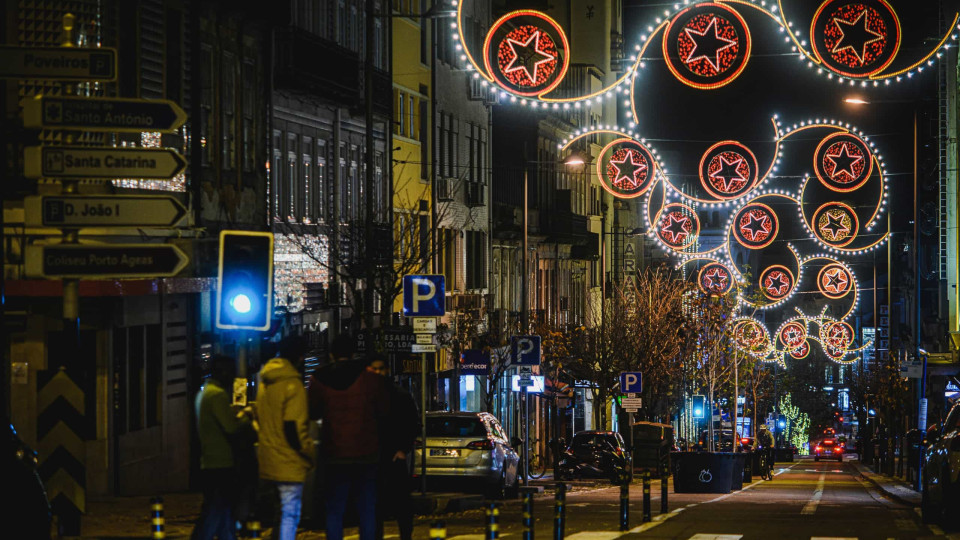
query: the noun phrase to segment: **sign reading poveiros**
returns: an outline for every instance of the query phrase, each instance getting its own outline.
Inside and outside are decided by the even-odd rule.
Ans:
[[[169,196],[137,195],[109,195],[105,196],[85,195],[64,195],[60,196],[29,196],[24,200],[26,226],[66,227],[175,227],[180,225],[187,213],[186,209],[175,197]]]
[[[117,77],[117,50],[112,48],[33,47],[0,46],[0,78],[82,81],[114,81]]]
[[[188,258],[177,246],[169,244],[56,244],[43,246],[28,246],[25,259],[27,275],[33,277],[64,278],[135,278],[172,277],[184,269],[188,262]]]
[[[87,131],[136,132],[150,131],[159,132],[171,132],[182,126],[188,117],[185,113],[174,101],[118,98],[37,96],[39,97],[22,100],[24,126],[29,128],[80,129]]]
[[[24,175],[29,178],[65,178],[88,179],[137,178],[150,179],[170,179],[181,173],[186,167],[187,163],[183,157],[173,149],[161,148],[104,148],[60,146],[26,147],[24,153],[25,160]]]

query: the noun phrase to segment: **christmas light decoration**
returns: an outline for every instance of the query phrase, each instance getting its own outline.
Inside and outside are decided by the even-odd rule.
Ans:
[[[706,151],[701,159],[699,170],[701,183],[709,194],[721,200],[731,200],[739,198],[748,192],[756,185],[758,177],[758,170],[756,157],[747,147],[737,141],[723,141],[712,146]]]
[[[627,199],[641,196],[653,185],[658,173],[657,163],[650,150],[640,143],[630,138],[620,138],[610,143],[604,147],[597,162],[597,176],[601,181],[601,185],[614,196]]]
[[[836,132],[823,139],[817,149],[814,158],[814,170],[821,183],[829,189],[839,192],[849,192],[855,190],[861,186],[869,179],[873,170],[873,157],[866,143],[858,137],[852,134],[844,132]]]
[[[734,236],[739,244],[750,249],[761,249],[771,244],[776,238],[779,227],[779,222],[775,211],[765,204],[753,202],[744,206],[734,215],[733,228]]]
[[[823,204],[814,214],[812,219],[813,223],[812,229],[819,239],[826,244],[833,247],[842,247],[851,243],[857,235],[859,226],[856,214],[850,206],[841,202],[834,201]]]
[[[846,0],[828,0],[822,3],[813,18],[810,31],[814,54],[818,60],[835,72],[853,78],[869,77],[883,71],[896,57],[900,47],[901,31],[900,24],[895,12],[885,0],[864,0],[857,2]]]
[[[506,14],[495,22],[487,34],[483,47],[483,55],[486,71],[499,86],[518,96],[538,96],[548,93],[561,83],[569,64],[569,47],[565,33],[556,21],[541,12],[529,10],[520,10]]]
[[[672,16],[664,32],[663,45],[663,56],[670,71],[678,80],[692,87],[705,90],[713,89],[729,84],[746,68],[751,53],[751,39],[749,30],[741,15],[731,7],[717,2],[705,2],[687,8]]]
[[[703,266],[698,273],[698,283],[702,291],[707,294],[720,296],[725,294],[733,288],[734,280],[731,271],[723,264],[716,262],[712,262]]]

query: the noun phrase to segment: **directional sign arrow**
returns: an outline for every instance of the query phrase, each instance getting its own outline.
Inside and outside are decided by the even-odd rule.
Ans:
[[[59,146],[25,147],[24,152],[25,161],[24,175],[29,178],[63,178],[96,179],[131,178],[154,179],[171,179],[183,171],[187,164],[183,157],[173,149],[163,148],[103,148]]]
[[[115,81],[117,76],[117,49],[109,48],[32,47],[0,46],[0,78],[84,81]]]
[[[188,258],[177,246],[170,244],[99,244],[95,245],[75,244],[59,244],[43,246],[28,246],[26,253],[26,272],[28,276],[55,278],[137,278],[172,277],[184,269],[188,262]]]
[[[79,195],[67,195],[65,196],[33,196],[25,198],[25,222],[27,226],[63,227],[178,227],[188,211],[174,196],[130,195],[109,195],[101,196]]]
[[[183,125],[187,118],[185,113],[174,101],[119,98],[102,98],[38,96],[22,100],[24,126],[31,128],[68,128],[89,131],[132,132],[154,131],[159,132],[172,132]]]

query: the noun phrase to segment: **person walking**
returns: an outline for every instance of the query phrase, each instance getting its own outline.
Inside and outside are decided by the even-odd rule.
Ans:
[[[353,495],[359,520],[359,540],[375,540],[377,521],[376,497],[377,489],[377,471],[380,455],[381,433],[384,428],[389,405],[389,393],[387,380],[366,370],[364,363],[353,359],[355,349],[353,337],[342,333],[331,344],[331,363],[316,371],[311,377],[309,389],[312,416],[322,420],[321,437],[321,454],[325,467],[326,531],[328,540],[343,540],[343,520],[348,498]]]
[[[259,425],[257,454],[260,480],[275,486],[280,502],[280,515],[272,537],[279,540],[295,540],[297,528],[300,520],[303,486],[308,470],[314,465],[315,451],[313,442],[308,433],[309,418],[307,396],[298,367],[306,350],[298,335],[283,339],[277,357],[270,359],[259,372],[259,387],[256,404],[256,412]]]
[[[230,394],[227,390],[234,377],[235,363],[233,358],[217,355],[210,359],[211,372],[194,401],[201,452],[200,461],[203,500],[200,513],[191,536],[192,540],[211,540],[216,537],[220,540],[234,540],[236,531],[233,513],[235,482],[235,459],[231,438],[250,422],[245,415],[239,415],[232,410]]]
[[[381,442],[379,483],[377,540],[383,540],[383,524],[391,514],[396,519],[401,540],[411,540],[413,531],[413,505],[411,497],[411,468],[414,443],[419,433],[419,422],[417,405],[409,391],[390,382],[387,362],[380,356],[371,359],[368,369],[372,372],[384,377],[388,382],[390,398],[389,414]]]

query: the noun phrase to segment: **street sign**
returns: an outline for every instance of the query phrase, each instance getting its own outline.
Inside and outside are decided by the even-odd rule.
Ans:
[[[515,336],[511,337],[511,348],[513,365],[530,366],[540,365],[541,359],[541,337],[537,335],[529,335],[527,336]]]
[[[461,352],[460,367],[460,371],[461,375],[468,375],[485,376],[489,373],[490,359],[489,354],[481,350],[468,349]]]
[[[432,334],[436,333],[436,317],[414,317],[412,321],[413,332],[416,334]]]
[[[437,346],[434,344],[413,344],[411,348],[411,353],[431,353],[437,351]]]
[[[620,372],[620,392],[625,394],[630,393],[638,393],[642,392],[642,372]]]
[[[533,375],[531,379],[531,386],[525,386],[527,394],[542,393],[545,391],[545,376],[541,375]],[[521,391],[520,375],[513,375],[511,379],[511,384],[512,390],[517,392]]]
[[[187,162],[176,150],[166,148],[98,147],[44,146],[25,148],[24,153],[25,162],[24,175],[29,178],[60,178],[93,179],[134,178],[147,179],[171,179],[185,170]]]
[[[81,81],[114,81],[117,77],[117,50],[112,48],[35,47],[0,46],[0,78]]]
[[[177,246],[169,244],[56,244],[43,246],[28,246],[26,253],[26,272],[28,276],[55,278],[141,278],[172,277],[184,269],[188,262],[188,258]]]
[[[445,315],[445,299],[444,276],[440,275],[405,275],[402,280],[403,296],[403,312],[405,316],[419,316],[437,317]]]
[[[175,197],[169,196],[139,195],[66,195],[64,196],[31,196],[25,198],[25,221],[27,226],[74,227],[175,227],[180,225],[187,213],[186,209]]]
[[[415,344],[420,345],[424,345],[433,344],[433,334],[428,334],[422,333],[424,334],[415,334],[416,338]]]
[[[174,132],[186,122],[188,116],[175,102],[168,100],[156,100],[120,98],[68,97],[39,96],[22,100],[24,126],[30,128],[76,129],[87,131],[128,132]]]
[[[630,398],[624,397],[621,401],[621,406],[625,408],[642,408],[642,398]]]

